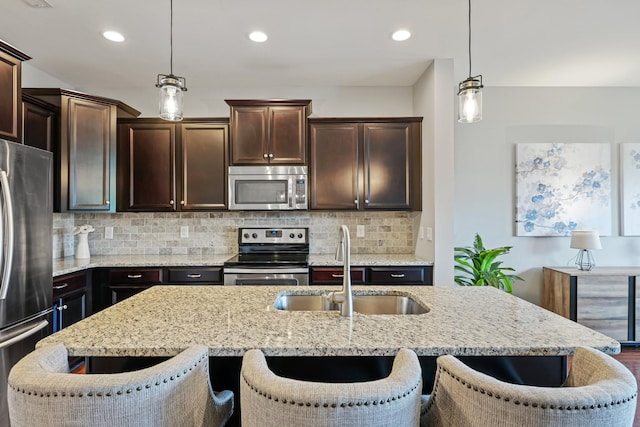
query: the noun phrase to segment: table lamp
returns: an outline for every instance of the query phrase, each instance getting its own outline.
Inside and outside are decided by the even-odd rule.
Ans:
[[[570,247],[574,249],[580,249],[577,255],[575,264],[577,265],[579,270],[589,271],[592,270],[595,265],[594,259],[591,253],[591,249],[602,249],[598,232],[595,230],[573,230],[571,236]]]

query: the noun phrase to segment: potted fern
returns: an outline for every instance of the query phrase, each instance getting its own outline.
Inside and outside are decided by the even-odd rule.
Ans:
[[[516,270],[512,268],[502,266],[502,261],[495,261],[500,256],[509,253],[511,246],[507,246],[490,249],[485,248],[480,235],[476,233],[472,247],[455,247],[455,253],[454,257],[456,264],[454,269],[462,275],[455,274],[454,279],[459,286],[492,286],[512,294],[512,284],[514,280],[524,280],[518,276],[508,273]]]

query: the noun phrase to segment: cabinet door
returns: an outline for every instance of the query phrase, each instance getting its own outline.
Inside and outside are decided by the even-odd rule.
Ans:
[[[183,124],[179,128],[181,174],[180,197],[180,210],[203,210],[226,209],[227,205],[227,187],[226,183],[227,173],[228,126],[223,124]]]
[[[176,211],[175,160],[175,125],[170,123],[150,124],[127,124],[120,124],[119,134],[118,169],[118,210],[131,211]]]
[[[592,275],[578,277],[576,301],[576,321],[581,324],[604,334],[619,341],[625,341],[629,339],[628,332],[629,289],[628,280],[626,276],[600,275],[594,270]]]
[[[306,160],[306,111],[305,107],[293,106],[281,106],[279,107],[270,107],[269,112],[269,132],[268,159],[271,164],[305,164]]]
[[[21,124],[21,61],[1,51],[0,52],[0,139],[5,139],[19,142],[21,134],[20,128]]]
[[[85,272],[80,272],[54,278],[52,292],[54,304],[53,321],[53,332],[56,332],[86,317],[86,299],[87,277]]]
[[[378,123],[374,124],[364,124],[364,209],[411,209],[410,189],[411,177],[411,147],[412,139],[410,123]]]
[[[269,160],[268,141],[268,107],[264,106],[256,106],[244,107],[231,107],[231,164],[237,165],[250,164],[267,164]]]
[[[357,209],[359,204],[358,192],[359,168],[358,124],[352,123],[315,123],[310,125],[310,209],[353,210]]]
[[[77,322],[85,318],[86,314],[86,292],[79,292],[68,295],[59,299],[54,302],[54,333]]]
[[[56,127],[58,114],[55,110],[46,108],[31,102],[23,100],[22,106],[23,118],[23,135],[22,140],[24,144],[44,150],[54,152],[55,136],[58,132]]]
[[[61,188],[62,198],[61,209],[88,211],[111,211],[111,202],[115,189],[115,181],[113,173],[115,169],[115,106],[84,100],[64,97],[66,112],[63,112],[63,134],[61,152],[61,167],[66,167],[68,175],[61,171],[62,176],[68,176],[67,187],[63,184]],[[69,203],[64,203],[65,197]]]

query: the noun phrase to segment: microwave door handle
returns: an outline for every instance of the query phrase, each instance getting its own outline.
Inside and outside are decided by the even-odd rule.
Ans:
[[[294,208],[293,201],[295,194],[295,184],[294,180],[290,177],[289,176],[288,183],[288,194],[289,192],[288,201],[289,209],[293,209]]]
[[[2,278],[0,284],[0,300],[6,299],[9,285],[9,278],[12,268],[14,237],[13,215],[12,200],[6,171],[0,169],[0,191],[2,195],[2,206],[0,214],[0,222],[2,222],[2,228],[0,231],[0,235],[3,241],[2,245],[6,245],[6,254],[3,247],[1,255],[2,257]]]

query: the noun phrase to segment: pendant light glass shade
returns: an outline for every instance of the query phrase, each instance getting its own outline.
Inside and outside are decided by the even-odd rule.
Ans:
[[[462,123],[470,123],[482,120],[482,75],[471,77],[471,0],[468,0],[468,45],[469,67],[469,77],[463,81],[459,83],[458,100],[458,121]]]
[[[482,120],[482,76],[478,76],[474,78],[470,77],[459,84],[458,99],[458,121],[462,123],[470,123]]]
[[[162,119],[170,121],[181,121],[183,118],[183,92],[187,91],[185,78],[173,75],[173,0],[170,0],[170,74],[166,75],[158,73],[156,87],[160,89],[159,98],[159,115]]]
[[[170,121],[181,121],[183,118],[183,93],[186,89],[186,82],[184,78],[171,75],[158,75],[158,83],[155,85],[160,89],[159,98],[159,114],[162,119]]]

